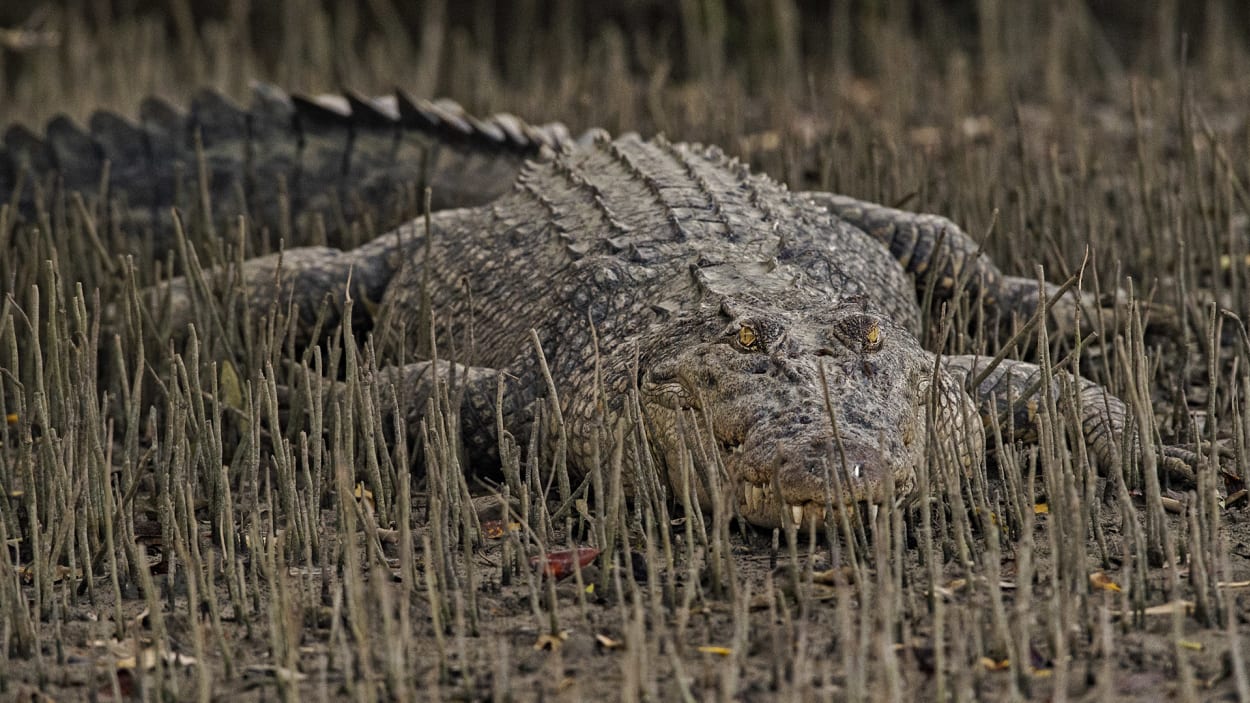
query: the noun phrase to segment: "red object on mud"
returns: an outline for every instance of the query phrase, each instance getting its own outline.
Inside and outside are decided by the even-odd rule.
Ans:
[[[580,547],[575,549],[553,551],[542,555],[531,557],[530,562],[532,567],[541,569],[543,574],[557,579],[561,579],[573,573],[575,560],[580,569],[588,565],[601,553],[600,549],[589,547]]]

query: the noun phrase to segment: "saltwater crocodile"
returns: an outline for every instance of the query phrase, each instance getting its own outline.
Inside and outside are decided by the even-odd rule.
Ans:
[[[420,320],[434,319],[442,350],[457,348],[472,365],[455,367],[466,392],[462,416],[465,442],[485,451],[498,443],[500,429],[525,438],[539,416],[545,438],[563,436],[570,470],[583,474],[610,454],[613,430],[631,417],[630,392],[635,389],[653,457],[676,488],[691,474],[701,503],[720,497],[749,522],[767,527],[821,517],[833,503],[879,502],[913,492],[917,471],[931,461],[970,468],[985,458],[987,426],[1014,428],[1020,439],[1034,431],[1038,388],[1057,393],[1063,382],[1041,383],[1038,365],[1006,359],[991,369],[987,357],[936,355],[921,346],[918,288],[940,300],[967,294],[994,319],[1029,319],[1057,288],[1002,274],[959,227],[942,217],[905,212],[830,194],[793,192],[711,147],[595,132],[574,141],[559,127],[534,128],[508,116],[476,121],[455,108],[397,99],[292,99],[267,87],[247,112],[212,94],[197,99],[189,115],[149,106],[139,127],[108,115],[93,118],[89,133],[56,121],[43,141],[29,132],[10,133],[0,164],[0,182],[12,190],[20,172],[61,174],[62,184],[91,191],[101,182],[157,221],[175,196],[161,151],[177,151],[208,180],[200,190],[221,203],[237,192],[236,210],[279,219],[277,203],[257,201],[282,189],[285,209],[316,210],[318,197],[345,198],[344,185],[362,184],[365,196],[393,189],[397,180],[416,180],[458,206],[476,178],[485,202],[417,218],[352,250],[305,246],[248,261],[242,266],[252,301],[260,310],[276,299],[291,300],[304,327],[350,297],[394,358],[421,359],[415,346]],[[1064,375],[1075,384],[1080,424],[1095,462],[1106,464],[1142,450],[1122,402],[1093,382]],[[378,380],[418,391],[409,401],[420,410],[431,379],[450,365],[426,359],[380,370]],[[1051,310],[1063,322],[1095,303],[1073,292]],[[1164,446],[1162,462],[1183,473],[1199,458],[1181,447]],[[172,315],[187,316],[186,282],[174,280]],[[500,371],[509,384],[502,428],[494,421]],[[486,165],[479,173],[456,179],[471,157]],[[430,158],[432,142],[459,156]],[[551,372],[548,382],[535,351],[538,345]],[[420,136],[424,151],[405,151]],[[36,195],[15,197],[23,209]],[[559,403],[542,405],[553,388]]]

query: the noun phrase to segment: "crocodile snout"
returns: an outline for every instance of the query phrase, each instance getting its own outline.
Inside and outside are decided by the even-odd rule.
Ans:
[[[849,436],[839,439],[829,436],[821,436],[776,446],[747,447],[726,459],[730,474],[740,478],[739,514],[750,523],[765,527],[780,527],[787,520],[798,525],[810,520],[822,521],[829,507],[836,509],[859,505],[877,505],[911,493],[917,469],[909,452],[896,452],[882,446],[880,442]]]

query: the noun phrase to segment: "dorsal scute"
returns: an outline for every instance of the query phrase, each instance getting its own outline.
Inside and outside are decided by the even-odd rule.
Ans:
[[[610,140],[598,138],[571,151],[526,164],[515,184],[516,197],[530,201],[573,261],[596,255],[614,256],[636,264],[658,267],[687,278],[686,265],[713,265],[729,261],[767,261],[775,257],[783,241],[777,225],[796,205],[790,196],[768,177],[739,170],[722,151],[658,138],[647,140],[633,133]]]

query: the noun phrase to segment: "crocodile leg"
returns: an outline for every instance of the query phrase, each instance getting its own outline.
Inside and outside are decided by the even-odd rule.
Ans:
[[[1012,433],[1002,438],[1006,442],[1036,442],[1038,438],[1039,405],[1042,375],[1041,367],[1032,363],[1005,358],[976,385],[973,381],[989,367],[990,357],[971,355],[943,356],[942,362],[947,371],[960,380],[972,396],[988,431],[995,422],[1002,431]],[[1136,434],[1126,434],[1129,412],[1124,402],[1100,384],[1061,371],[1049,384],[1057,399],[1064,383],[1075,383],[1083,436],[1097,466],[1104,468],[1116,465],[1125,442],[1132,442],[1130,450],[1135,458],[1140,455],[1142,438]],[[1160,468],[1168,475],[1186,486],[1194,482],[1194,467],[1201,461],[1195,452],[1176,446],[1163,446],[1159,455]]]
[[[384,367],[374,374],[374,382],[380,389],[381,412],[388,417],[396,409],[404,419],[411,437],[420,437],[420,420],[432,420],[427,415],[430,400],[439,386],[445,386],[451,408],[459,411],[459,437],[471,466],[498,466],[501,435],[510,435],[523,443],[528,440],[533,422],[533,394],[515,378],[492,368],[471,366],[440,360],[414,362],[399,366]],[[440,410],[447,411],[447,407],[439,405]]]
[[[207,304],[213,295],[259,313],[277,305],[280,312],[290,310],[296,325],[296,339],[303,345],[317,340],[312,338],[319,321],[324,332],[337,329],[348,296],[354,301],[352,327],[359,330],[369,329],[375,321],[374,313],[392,279],[408,261],[419,257],[425,240],[426,219],[411,221],[352,250],[344,251],[328,247],[300,247],[244,261],[238,265],[204,271],[202,278],[182,276],[144,291],[144,296],[158,311],[158,316],[176,336],[201,314],[209,315],[218,324],[224,324],[216,307]],[[429,221],[435,231],[453,228],[473,211],[452,210],[432,214]]]
[[[289,310],[296,319],[296,336],[303,344],[311,341],[311,333],[325,302],[329,303],[322,327],[327,331],[337,329],[348,294],[357,303],[353,309],[353,325],[366,324],[372,302],[378,302],[391,277],[398,270],[400,241],[393,232],[347,252],[328,247],[301,247],[247,260],[238,265],[203,272],[203,280],[181,276],[144,291],[144,296],[159,312],[157,316],[175,336],[181,335],[187,326],[206,314],[217,324],[225,322],[220,312],[210,301],[217,296],[253,311],[264,312],[276,305],[279,311]]]
[[[811,192],[802,194],[882,242],[909,273],[916,277],[917,289],[922,293],[932,287],[935,301],[948,300],[961,288],[1000,320],[1002,329],[1010,330],[1015,322],[1022,322],[1032,317],[1039,307],[1042,298],[1037,279],[1004,275],[973,239],[949,219],[938,215],[911,213],[831,193]],[[1089,294],[1074,290],[1054,302],[1050,310],[1050,321],[1058,333],[1069,335],[1090,331],[1092,322],[1105,312],[1097,299]],[[1059,293],[1059,286],[1047,283],[1044,292],[1047,300]],[[1120,301],[1127,296],[1116,290],[1115,298]],[[1079,309],[1081,322],[1079,330],[1076,322]]]
[[[360,330],[378,323],[375,315],[383,295],[398,270],[419,260],[425,244],[426,220],[422,218],[410,222],[355,249],[343,251],[327,247],[302,247],[244,261],[240,265],[206,271],[200,283],[182,276],[143,292],[150,302],[167,306],[159,316],[176,335],[203,315],[218,316],[220,308],[204,300],[205,295],[217,295],[233,289],[245,292],[236,298],[237,306],[263,312],[276,305],[279,311],[290,310],[296,326],[295,336],[299,345],[315,343],[314,332],[325,334],[338,329],[348,296],[353,302],[353,326]],[[378,368],[371,377],[379,390],[380,410],[387,419],[396,408],[415,437],[439,381],[447,385],[452,407],[458,409],[466,456],[472,461],[498,465],[500,430],[504,426],[517,437],[528,438],[532,422],[533,378],[502,375],[494,368],[469,366],[439,360]],[[431,214],[428,221],[435,232],[462,229],[461,219],[473,219],[473,210],[452,210]],[[344,382],[314,379],[330,399],[346,391]],[[497,394],[503,378],[502,406]]]
[[[358,396],[372,401],[358,411],[368,413],[376,420],[368,424],[382,432],[388,446],[395,441],[395,422],[398,417],[412,448],[428,438],[438,444],[448,442],[459,453],[466,474],[477,468],[493,469],[500,466],[501,437],[514,449],[528,441],[534,422],[534,396],[516,377],[489,367],[469,366],[444,360],[420,361],[362,371]],[[299,418],[310,406],[309,394],[320,394],[323,407],[355,403],[348,382],[326,378],[305,367],[295,366],[294,384],[278,386],[278,401],[284,427],[294,422],[303,427]],[[417,451],[411,458],[419,464],[425,460],[424,452]]]

